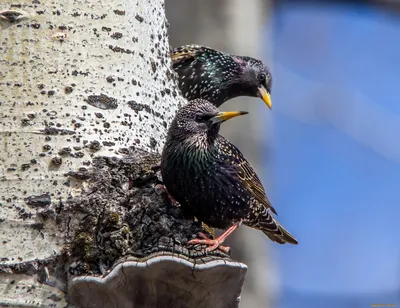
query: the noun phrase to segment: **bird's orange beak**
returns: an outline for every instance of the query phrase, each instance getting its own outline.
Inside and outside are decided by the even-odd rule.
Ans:
[[[228,111],[226,112],[220,112],[215,116],[210,119],[210,121],[214,124],[223,122],[232,118],[235,117],[247,114],[249,113],[245,111]]]
[[[272,109],[272,104],[270,94],[263,85],[258,88],[259,94],[260,96],[268,107],[270,109]]]

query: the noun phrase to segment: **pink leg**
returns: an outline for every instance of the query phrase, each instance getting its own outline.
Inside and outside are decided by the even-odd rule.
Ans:
[[[210,241],[216,241],[211,239],[209,239],[203,232],[199,232],[198,231],[197,236],[199,239],[194,239],[188,242],[188,244],[195,245],[197,244],[197,241],[206,241],[207,243]],[[211,251],[217,248],[224,253],[228,255],[230,254],[230,247],[220,245],[215,248],[211,250],[209,251]],[[209,248],[206,249],[208,253],[208,250]],[[200,242],[199,244],[201,244]],[[193,242],[194,241],[196,242]]]
[[[179,205],[179,204],[168,192],[167,188],[162,184],[158,184],[155,186],[155,190],[158,195],[166,194],[168,198],[172,204],[174,206],[178,207]]]
[[[203,236],[199,236],[202,238],[200,239],[194,239],[189,241],[188,244],[191,245],[196,245],[198,244],[206,245],[210,246],[206,248],[206,252],[210,252],[218,248],[218,247],[223,251],[221,248],[226,249],[227,247],[221,246],[221,245],[231,233],[232,233],[241,225],[241,221],[239,222],[234,222],[232,226],[227,229],[223,234],[216,239],[208,239],[203,233]]]

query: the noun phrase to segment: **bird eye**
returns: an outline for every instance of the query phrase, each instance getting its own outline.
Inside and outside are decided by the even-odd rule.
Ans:
[[[195,121],[198,122],[204,122],[205,120],[205,116],[203,115],[196,115],[195,117]]]
[[[266,75],[263,73],[262,73],[258,75],[258,79],[260,82],[264,82],[266,79]]]
[[[200,115],[196,115],[195,117],[195,121],[198,122],[205,122],[209,120],[212,116],[212,115],[207,114],[204,114]]]

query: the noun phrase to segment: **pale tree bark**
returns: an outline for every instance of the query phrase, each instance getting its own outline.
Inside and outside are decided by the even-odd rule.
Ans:
[[[184,217],[178,208],[171,208],[153,190],[158,181],[157,166],[168,124],[179,106],[186,103],[179,94],[170,65],[168,36],[163,1],[159,0],[81,0],[56,1],[42,0],[2,0],[0,4],[0,270],[0,306],[21,307],[72,307],[71,301],[83,307],[163,307],[162,302],[154,301],[154,296],[174,301],[176,307],[201,307],[210,303],[199,299],[194,291],[171,296],[168,288],[193,290],[197,287],[208,292],[210,273],[223,279],[216,283],[231,285],[229,290],[208,297],[216,303],[215,307],[237,307],[246,267],[218,253],[204,259],[201,250],[187,250],[182,244],[200,229],[199,223]],[[116,264],[120,258],[128,259],[124,274]],[[181,273],[180,278],[172,279],[169,275],[179,268]],[[163,273],[157,276],[157,264],[163,264]],[[118,294],[121,289],[129,293]],[[200,259],[201,265],[194,264]]]

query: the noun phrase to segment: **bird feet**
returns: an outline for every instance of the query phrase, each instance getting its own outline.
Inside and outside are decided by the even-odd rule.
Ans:
[[[218,249],[222,252],[228,255],[230,254],[230,247],[224,246],[222,246],[223,240],[221,241],[219,238],[215,239],[209,239],[204,233],[200,232],[197,234],[198,238],[188,241],[188,245],[206,245],[210,246],[206,248],[206,252],[210,252],[215,250]]]
[[[193,244],[191,245],[199,244],[203,244],[211,246],[206,248],[206,252],[210,252],[218,248],[222,251],[227,254],[229,254],[230,248],[228,247],[221,246],[221,245],[232,232],[233,232],[242,224],[242,220],[238,220],[240,221],[234,221],[232,225],[221,235],[216,239],[208,239],[204,234],[200,233],[197,236],[201,238],[199,239],[194,239],[188,242],[188,244]]]
[[[155,192],[159,195],[161,195],[166,194],[169,200],[173,206],[178,207],[180,206],[179,202],[174,199],[168,192],[165,186],[166,185],[161,184],[157,184],[155,187]]]

